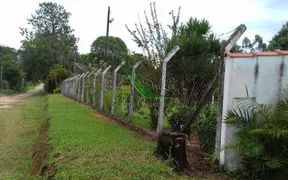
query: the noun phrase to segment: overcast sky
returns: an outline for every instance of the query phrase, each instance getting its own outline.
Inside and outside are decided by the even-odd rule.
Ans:
[[[171,17],[168,13],[172,10],[176,11],[179,6],[182,6],[181,17],[181,22],[187,21],[189,17],[206,18],[211,23],[214,32],[219,35],[223,33],[231,31],[241,23],[245,24],[248,28],[244,35],[252,39],[255,34],[261,35],[265,41],[269,41],[272,37],[282,26],[288,19],[288,0],[196,0],[155,0],[158,11],[159,20],[166,28],[171,22]],[[115,19],[110,26],[110,35],[120,37],[127,45],[130,50],[140,52],[140,48],[132,41],[130,36],[125,27],[126,24],[133,29],[134,25],[137,21],[137,13],[144,19],[143,10],[149,10],[149,4],[152,0],[50,0],[63,5],[72,15],[70,20],[70,24],[75,30],[75,35],[80,38],[78,44],[80,53],[88,53],[92,42],[98,37],[106,34],[106,29],[107,7],[111,6],[111,18]],[[6,45],[18,49],[21,45],[22,36],[19,33],[19,27],[27,27],[27,20],[35,11],[38,7],[38,4],[45,1],[37,0],[0,0],[0,44]]]

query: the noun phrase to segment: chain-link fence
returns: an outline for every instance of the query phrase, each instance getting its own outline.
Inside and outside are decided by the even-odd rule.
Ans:
[[[219,78],[219,55],[215,54],[203,54],[203,55],[184,57],[178,56],[166,61],[167,65],[165,74],[165,66],[158,65],[162,63],[152,63],[148,60],[136,61],[130,73],[118,73],[118,70],[122,68],[123,62],[115,69],[110,68],[94,70],[90,73],[85,73],[68,79],[62,82],[62,95],[78,97],[78,101],[91,105],[96,109],[110,115],[132,123],[137,126],[156,130],[159,121],[163,121],[162,128],[184,133],[190,136],[191,132],[196,132],[200,139],[203,149],[210,150],[214,148],[217,113],[217,93]],[[164,111],[161,111],[161,102],[164,106]],[[167,82],[164,90],[163,86],[163,81]],[[73,93],[67,93],[67,88],[71,91]]]

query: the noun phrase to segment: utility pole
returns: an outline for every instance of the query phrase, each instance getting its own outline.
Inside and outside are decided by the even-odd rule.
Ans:
[[[110,20],[110,12],[111,14],[110,10],[110,6],[108,6],[107,22],[106,37],[105,53],[106,58],[107,56],[108,43],[109,31],[109,27],[110,23],[112,23],[114,19],[115,18],[111,18]]]
[[[108,43],[109,31],[110,17],[110,6],[108,6],[107,22],[106,34],[106,38],[105,53],[105,57],[107,57],[107,53]]]

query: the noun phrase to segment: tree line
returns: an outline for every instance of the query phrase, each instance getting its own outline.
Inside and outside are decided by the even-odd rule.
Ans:
[[[8,84],[14,89],[20,89],[26,80],[35,82],[41,80],[43,81],[49,79],[56,82],[60,81],[70,75],[73,70],[73,63],[78,62],[91,67],[104,67],[111,63],[113,69],[122,61],[126,61],[125,68],[121,71],[128,71],[137,59],[149,59],[149,61],[155,68],[159,59],[163,59],[165,55],[173,46],[177,44],[181,46],[180,53],[186,56],[200,55],[206,53],[216,53],[220,50],[221,41],[211,30],[211,24],[206,20],[202,20],[195,18],[191,18],[185,23],[180,23],[179,20],[181,8],[176,12],[173,11],[167,12],[167,16],[171,16],[172,23],[168,26],[168,30],[173,35],[169,38],[163,24],[158,20],[156,6],[152,2],[150,6],[152,21],[148,18],[147,12],[144,12],[146,20],[144,24],[141,23],[135,24],[135,28],[131,29],[126,25],[127,29],[137,46],[144,51],[139,54],[129,51],[124,41],[118,37],[109,36],[106,45],[106,36],[100,36],[92,42],[90,53],[84,54],[79,54],[77,44],[79,38],[75,36],[74,31],[69,22],[71,15],[62,5],[51,2],[39,3],[39,6],[27,21],[27,27],[21,27],[20,32],[24,38],[21,42],[21,46],[18,50],[2,45],[0,47],[0,64],[2,68],[1,75],[1,85]],[[288,49],[288,22],[286,22],[278,33],[277,32],[268,44],[264,43],[263,38],[259,35],[255,35],[254,40],[245,37],[241,45],[235,45],[231,52],[246,52],[252,49],[258,51],[272,51],[276,49]],[[63,68],[59,71],[64,74],[57,76],[55,73],[57,68]]]

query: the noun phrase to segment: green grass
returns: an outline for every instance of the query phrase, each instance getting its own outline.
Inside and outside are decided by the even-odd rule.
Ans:
[[[57,169],[55,177],[57,179],[146,179],[184,179],[185,177],[178,176],[162,161],[154,157],[152,153],[155,148],[155,142],[145,142],[139,139],[131,132],[116,124],[102,120],[95,116],[95,111],[87,108],[71,100],[60,95],[49,95],[49,101],[48,110],[50,117],[49,142],[53,151],[49,163],[54,164]]]
[[[20,102],[13,104],[11,108],[5,109],[0,109],[0,179],[34,179],[30,176],[32,164],[32,155],[33,151],[38,139],[41,123],[44,117],[44,108],[46,101],[45,96],[36,95],[26,99],[24,102]]]

